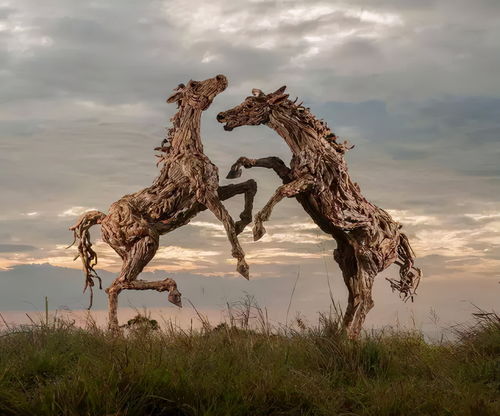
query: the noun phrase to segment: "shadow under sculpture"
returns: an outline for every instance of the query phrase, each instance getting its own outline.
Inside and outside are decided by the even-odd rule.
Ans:
[[[186,85],[180,84],[168,99],[168,103],[177,103],[178,111],[171,119],[173,125],[160,149],[161,172],[151,186],[132,194],[126,195],[111,205],[107,214],[97,211],[91,211],[83,214],[75,225],[70,228],[74,233],[75,240],[78,244],[78,256],[82,260],[85,277],[85,289],[90,288],[91,293],[90,308],[92,304],[92,289],[96,278],[101,288],[101,280],[94,269],[97,263],[97,256],[90,241],[89,228],[97,223],[101,225],[103,240],[113,248],[123,260],[120,274],[106,290],[109,304],[109,329],[115,331],[119,328],[117,315],[118,295],[123,290],[152,290],[169,292],[168,300],[181,307],[181,295],[174,280],[169,278],[162,281],[150,282],[136,279],[142,270],[153,258],[159,246],[159,237],[187,223],[198,213],[208,208],[223,224],[232,247],[232,256],[237,259],[237,272],[249,279],[249,269],[237,237],[252,220],[253,201],[257,188],[256,182],[252,180],[237,184],[219,186],[218,169],[204,153],[200,135],[201,113],[209,107],[215,97],[227,88],[227,78],[221,75],[203,81],[191,81]],[[244,194],[245,204],[240,220],[235,223],[221,202],[238,194]]]
[[[351,147],[346,142],[340,143],[324,121],[314,117],[307,108],[288,99],[284,86],[273,93],[267,94],[256,88],[240,105],[218,114],[217,118],[228,132],[239,126],[264,124],[275,130],[287,143],[293,155],[289,169],[278,157],[268,157],[259,159],[239,158],[228,173],[227,178],[241,177],[241,168],[263,167],[273,169],[282,179],[283,183],[260,212],[256,214],[253,227],[254,240],[258,240],[266,233],[263,223],[269,219],[274,206],[285,197],[295,197],[323,232],[332,235],[338,246],[334,251],[334,259],[340,266],[349,295],[347,307],[344,314],[343,324],[350,338],[358,337],[367,314],[374,304],[372,298],[372,287],[375,276],[395,262],[400,268],[399,280],[389,279],[392,289],[398,291],[405,300],[413,298],[422,274],[420,269],[414,267],[414,254],[407,238],[400,230],[402,226],[385,211],[366,200],[357,184],[350,179],[344,155]]]

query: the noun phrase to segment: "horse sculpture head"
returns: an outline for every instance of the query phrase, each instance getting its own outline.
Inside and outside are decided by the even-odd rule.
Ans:
[[[228,84],[227,78],[224,75],[220,74],[212,78],[207,79],[203,81],[198,81],[190,80],[187,85],[181,84],[175,89],[173,94],[167,99],[167,103],[172,103],[177,102],[179,107],[183,107],[188,106],[196,109],[205,110],[209,107],[215,97],[220,93],[225,90]]]
[[[252,92],[253,95],[246,98],[242,103],[235,107],[217,115],[217,120],[221,123],[225,123],[224,128],[227,132],[233,130],[233,128],[245,125],[257,125],[269,123],[270,116],[272,109],[283,101],[288,98],[288,94],[284,94],[286,87],[285,85],[274,92],[269,94],[265,94],[259,89],[253,89]]]

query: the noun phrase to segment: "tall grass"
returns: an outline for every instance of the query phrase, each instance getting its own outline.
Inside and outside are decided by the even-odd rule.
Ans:
[[[468,329],[461,328],[459,340],[453,343],[427,344],[420,333],[413,331],[367,335],[357,342],[345,339],[335,314],[322,315],[316,326],[308,327],[299,319],[293,326],[274,328],[268,322],[265,311],[257,307],[248,299],[228,307],[228,322],[214,327],[206,319],[201,330],[184,330],[171,323],[158,330],[145,318],[133,320],[122,336],[113,336],[91,323],[84,329],[57,319],[36,325],[11,328],[0,336],[0,415],[232,415],[471,415],[500,415],[500,318],[494,314],[478,316],[476,326]]]

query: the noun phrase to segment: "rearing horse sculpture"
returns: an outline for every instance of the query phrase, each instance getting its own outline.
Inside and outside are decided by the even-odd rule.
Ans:
[[[227,88],[227,79],[222,74],[204,81],[191,81],[186,85],[180,84],[167,102],[177,103],[179,110],[172,118],[173,126],[168,133],[167,145],[158,149],[162,151],[160,162],[162,166],[160,174],[151,186],[130,195],[126,195],[111,205],[107,215],[98,211],[86,212],[71,229],[78,244],[78,253],[82,260],[86,279],[85,288],[90,287],[91,293],[95,278],[100,280],[94,269],[98,259],[90,241],[89,228],[96,224],[101,224],[103,240],[111,246],[124,261],[120,274],[106,290],[109,302],[109,329],[118,330],[117,307],[118,295],[123,289],[169,291],[169,301],[181,307],[180,294],[173,279],[156,282],[148,282],[136,279],[155,254],[159,246],[159,237],[187,223],[198,213],[208,208],[223,224],[232,247],[232,256],[237,259],[237,271],[248,280],[249,270],[237,236],[252,219],[252,208],[256,187],[255,181],[251,180],[235,185],[219,186],[218,169],[204,153],[200,135],[201,113],[209,107],[215,97]],[[221,202],[238,194],[245,194],[245,206],[239,221],[235,223]]]
[[[289,169],[280,158],[270,157],[259,159],[239,158],[226,177],[235,179],[241,175],[241,168],[262,167],[274,169],[284,183],[254,219],[254,239],[259,240],[265,233],[263,222],[268,220],[275,205],[285,197],[295,197],[323,232],[331,235],[338,243],[333,257],[340,266],[349,294],[348,303],[344,316],[343,324],[351,338],[356,338],[360,333],[365,317],[374,304],[372,298],[372,287],[375,276],[393,263],[400,265],[400,280],[390,280],[392,288],[398,290],[405,299],[413,298],[421,276],[421,271],[414,266],[414,255],[406,235],[400,232],[401,226],[384,210],[367,201],[363,196],[358,185],[350,179],[343,154],[350,148],[346,143],[337,143],[337,138],[324,121],[317,119],[302,105],[288,99],[288,94],[284,94],[285,86],[267,95],[258,89],[252,90],[253,96],[248,97],[239,105],[227,111],[219,113],[217,118],[228,132],[237,126],[265,124],[275,130],[286,141],[293,154]]]

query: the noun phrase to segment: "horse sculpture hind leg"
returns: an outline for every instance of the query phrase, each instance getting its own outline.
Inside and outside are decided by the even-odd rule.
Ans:
[[[119,275],[111,285],[106,290],[108,295],[109,309],[109,322],[108,326],[110,330],[117,331],[119,327],[117,314],[118,298],[119,293],[124,289],[133,289],[133,287],[127,286],[135,280],[154,256],[159,246],[159,235],[153,237],[149,235],[140,239],[127,251],[123,257],[123,264]]]
[[[121,255],[123,255],[123,263],[121,271],[118,277],[105,291],[108,295],[109,315],[109,322],[108,326],[111,331],[117,332],[119,328],[117,313],[118,303],[118,295],[124,290],[155,290],[160,292],[169,291],[169,301],[180,307],[182,305],[180,292],[178,292],[176,282],[172,279],[168,278],[162,281],[148,282],[141,280],[136,280],[138,276],[149,262],[154,256],[158,248],[159,242],[159,236],[155,235],[155,231],[151,229],[150,234],[136,242],[130,251],[125,251],[121,250],[119,245],[113,248]],[[252,216],[253,201],[257,188],[257,183],[251,179],[245,182],[218,187],[219,200],[225,200],[239,194],[244,194],[245,200],[245,204],[244,211],[240,214],[241,220],[234,224],[235,233],[238,234],[251,222]],[[242,271],[248,275],[248,268],[244,262]]]
[[[343,319],[343,325],[347,332],[348,337],[353,338],[357,338],[361,332],[363,323],[369,311],[373,308],[374,304],[372,297],[372,288],[376,272],[366,269],[361,263],[362,254],[358,254],[349,242],[338,241],[338,246],[334,251],[334,259],[338,263],[342,273],[344,281],[348,290],[348,302]]]

